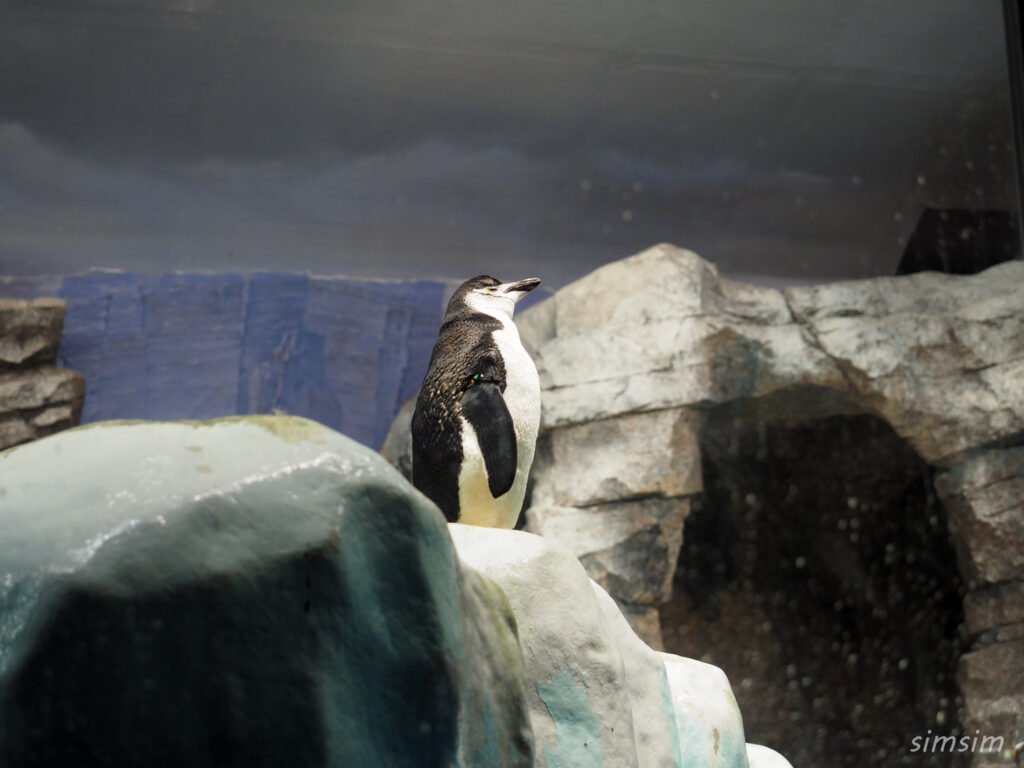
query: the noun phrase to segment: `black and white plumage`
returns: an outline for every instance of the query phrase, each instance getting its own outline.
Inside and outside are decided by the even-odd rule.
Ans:
[[[528,473],[532,464],[540,417],[540,385],[535,365],[522,345],[512,318],[516,302],[541,283],[536,277],[504,284],[486,275],[464,282],[455,292],[448,305],[412,420],[413,484],[436,503],[449,521],[496,527],[514,528],[523,503]]]

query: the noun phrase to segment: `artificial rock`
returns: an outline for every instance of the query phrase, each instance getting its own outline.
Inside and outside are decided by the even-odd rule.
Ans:
[[[64,300],[53,298],[44,298],[29,300],[0,298],[0,371],[40,365],[51,365],[56,362],[66,308]]]
[[[779,290],[735,282],[719,276],[716,269],[693,253],[662,244],[633,257],[606,266],[560,290],[544,304],[525,312],[517,321],[537,363],[545,393],[543,424],[548,429],[665,408],[698,408],[789,391],[826,390],[832,394],[831,409],[875,412],[892,425],[928,461],[942,467],[957,462],[965,450],[1024,431],[1024,388],[1015,385],[1024,370],[1024,315],[1021,311],[1024,262],[1007,262],[976,276],[949,276],[930,273]]]
[[[740,737],[743,733],[740,713],[725,674],[717,667],[695,660],[662,653],[661,657],[665,668],[681,743],[686,745],[684,757],[685,761],[700,761],[700,755],[712,752],[723,767],[742,765],[748,754],[747,746]]]
[[[0,373],[0,449],[30,441],[79,424],[85,392],[84,381],[79,373],[53,365],[25,370]]]
[[[650,498],[581,508],[534,505],[528,510],[527,519],[529,529],[557,541],[582,562],[591,577],[628,606],[650,606],[667,601],[672,595],[672,582],[683,536],[684,522],[689,510],[687,498]]]
[[[81,374],[55,365],[60,344],[66,304],[61,299],[43,298],[31,300],[0,299],[0,449],[30,441],[78,425],[85,396],[85,384]]]
[[[532,739],[524,705],[524,681],[512,614],[502,592],[485,578],[460,567],[440,513],[377,455],[327,428],[298,418],[253,417],[194,423],[100,423],[0,453],[0,763],[9,768],[36,765],[88,765],[531,766]]]
[[[526,692],[537,749],[537,765],[549,768],[585,768],[601,766],[670,766],[681,764],[671,708],[667,701],[664,666],[655,654],[633,635],[610,599],[590,582],[581,564],[568,553],[543,538],[519,531],[499,532],[472,526],[452,526],[453,539],[462,560],[497,583],[505,592],[516,616],[528,679],[534,683]]]
[[[699,447],[696,440],[698,416],[689,411],[677,408],[623,415],[619,418],[588,421],[548,432],[541,439],[537,450],[546,454],[533,471],[534,484],[532,503],[580,507],[586,507],[635,498],[676,497],[692,494],[700,490],[701,474]]]
[[[702,466],[713,429],[740,423],[791,426],[865,418],[879,419],[910,447],[927,474],[936,471],[935,487],[947,515],[967,593],[972,653],[987,643],[1006,646],[983,651],[1004,670],[1024,670],[1018,622],[994,624],[1018,613],[1013,604],[1024,575],[1024,496],[1021,491],[1019,446],[1024,427],[1024,262],[1012,260],[970,277],[927,273],[778,290],[729,280],[697,255],[670,245],[660,245],[584,276],[517,318],[520,334],[537,364],[542,386],[542,429],[534,467],[529,529],[557,538],[576,553],[627,612],[663,605],[670,590],[649,588],[652,578],[674,569],[678,552],[665,550],[666,536],[637,534],[654,529],[641,500],[676,501],[681,509],[703,496]],[[960,668],[960,682],[966,702],[964,728],[989,732],[1005,724],[1000,707],[1024,717],[1024,703],[995,694],[969,659]],[[832,555],[808,559],[801,578],[820,583],[858,578],[841,563],[856,560],[859,544],[839,541]],[[753,528],[759,512],[756,492],[733,501],[747,507],[745,527]],[[647,611],[648,643],[661,642]],[[898,760],[898,744],[887,745],[888,759]],[[769,460],[768,454],[755,447],[757,462]],[[731,542],[716,539],[725,553]]]
[[[1021,681],[1024,670],[1021,660],[1024,656],[1024,637],[1017,637],[979,647],[963,655],[959,661],[959,677],[963,691],[966,719],[969,724],[982,723],[966,732],[1002,738],[1007,751],[1024,739],[1021,730],[1024,725],[1021,714],[1024,704],[1024,694],[1021,690]],[[999,755],[978,755],[977,762],[982,765],[1013,764],[1012,760],[998,761]]]
[[[204,422],[110,422],[72,430],[0,454],[0,763],[11,768],[35,765],[132,765],[487,766],[548,768],[710,766],[765,768],[788,765],[777,753],[744,744],[742,723],[728,682],[719,669],[654,652],[635,636],[607,592],[590,580],[578,560],[553,542],[528,533],[445,524],[438,510],[373,452],[318,424],[294,417],[238,417]]]
[[[961,572],[978,586],[1014,582],[1024,582],[1024,447],[980,451],[952,469],[937,476],[936,485],[948,511],[957,544]]]
[[[528,684],[527,700],[536,743],[536,768],[648,768],[676,766],[714,766],[744,768],[748,763],[741,716],[726,676],[719,668],[652,650],[635,634],[605,589],[590,579],[579,561],[552,540],[527,533],[453,524],[449,526],[460,560],[502,587],[516,617]],[[789,765],[776,752],[755,746],[750,768]]]

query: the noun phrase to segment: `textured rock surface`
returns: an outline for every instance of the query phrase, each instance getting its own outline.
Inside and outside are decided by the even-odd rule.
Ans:
[[[720,668],[699,661],[670,654],[660,654],[666,670],[685,765],[702,765],[709,751],[714,757],[714,765],[726,768],[748,764],[749,768],[792,768],[787,760],[775,751],[760,745],[746,744],[742,741],[743,729],[741,715],[727,678]]]
[[[957,543],[961,572],[974,583],[981,585],[1024,580],[1024,448],[981,451],[954,468],[939,475],[936,481],[937,488],[949,512]]]
[[[0,765],[92,765],[529,766],[532,762],[522,663],[508,602],[493,582],[458,565],[442,516],[386,463],[363,447],[315,423],[293,418],[256,417],[196,423],[99,424],[0,453]]]
[[[83,378],[77,371],[55,367],[65,312],[65,303],[60,299],[44,298],[31,301],[0,299],[0,450],[48,435],[79,424],[86,389]]]
[[[1024,691],[1021,686],[1024,675],[1024,448],[985,450],[937,477],[936,485],[950,516],[950,522],[955,534],[961,571],[974,587],[965,600],[966,629],[973,643],[970,651],[961,657],[959,669],[968,732],[978,731],[1007,738],[1024,724]],[[993,757],[986,763],[979,758],[978,765],[998,765]]]
[[[537,363],[543,387],[542,442],[535,464],[531,525],[548,535],[562,535],[628,611],[640,594],[653,609],[667,593],[649,588],[652,559],[665,557],[656,574],[672,569],[676,553],[660,553],[665,537],[649,536],[651,555],[636,553],[637,532],[649,527],[638,499],[693,499],[704,491],[697,459],[708,436],[707,414],[729,411],[740,422],[800,424],[861,414],[884,420],[928,465],[939,470],[938,490],[947,508],[971,605],[985,606],[972,612],[972,653],[984,642],[1004,646],[983,651],[1006,670],[1024,670],[1017,623],[986,625],[1018,614],[1011,601],[1019,592],[1024,515],[1018,455],[1024,422],[1024,261],[1009,262],[969,277],[925,273],[780,291],[722,279],[713,266],[689,252],[664,244],[594,272],[518,318],[521,335]],[[1005,708],[1024,719],[1020,702],[982,681],[990,679],[968,663],[960,667],[968,730],[987,732],[1003,727]],[[844,571],[844,546],[834,558],[821,558],[823,584]],[[615,584],[607,578],[608,563],[636,563],[629,573],[618,565]],[[633,503],[616,514],[601,515],[603,505]],[[868,575],[851,569],[849,586]],[[755,494],[747,504],[755,517],[759,505]],[[643,432],[632,431],[641,420],[650,420]],[[601,557],[586,557],[588,547]]]
[[[616,610],[593,589],[584,569],[574,557],[543,539],[520,531],[493,531],[471,526],[451,525],[456,548],[464,562],[495,581],[505,591],[517,620],[528,680],[527,699],[536,742],[538,765],[550,768],[600,766],[671,766],[677,764],[671,707],[666,708],[663,666],[655,654],[634,637]]]
[[[721,279],[713,266],[687,251],[664,245],[607,266],[561,290],[545,304],[523,314],[517,322],[532,345],[545,390],[544,425],[550,429],[619,415],[667,408],[705,406],[802,388],[834,391],[834,409],[854,407],[884,417],[930,464],[954,464],[964,450],[1024,432],[1024,388],[1017,385],[1024,370],[1024,316],[1020,286],[1024,281],[1024,262],[1007,262],[979,275],[966,277],[926,273],[780,291]]]
[[[813,346],[825,352],[845,378],[848,390],[862,408],[882,417],[931,464],[951,467],[974,449],[1024,432],[1024,387],[1019,385],[1024,371],[1024,261],[1008,262],[976,276],[962,277],[931,273],[786,291],[794,315],[810,335]]]
[[[589,579],[578,561],[551,540],[525,533],[451,524],[450,528],[460,559],[502,587],[517,620],[527,679],[527,699],[536,742],[537,768],[647,768],[677,766],[747,768],[742,720],[730,687],[721,669],[651,650],[634,633],[607,592]]]
[[[530,529],[557,540],[583,563],[591,577],[617,597],[620,602],[633,606],[649,606],[664,602],[670,597],[677,558],[682,542],[684,521],[689,510],[687,498],[652,498],[605,504],[592,508],[557,507],[533,505],[528,512],[528,524]]]
[[[85,392],[84,380],[79,373],[63,368],[47,366],[21,371],[0,373],[0,449],[30,441],[79,424]]]
[[[1024,693],[1021,689],[1021,682],[1024,677],[1024,636],[982,646],[963,655],[960,660],[959,676],[964,693],[964,706],[970,734],[977,732],[994,737],[1002,737],[1005,748],[1010,749],[1020,738],[1024,720],[1021,715],[1024,710]],[[1014,764],[1014,760],[1006,760],[1004,755],[978,755],[974,763],[982,765]]]
[[[713,752],[723,767],[742,766],[746,758],[746,746],[742,736],[743,732],[741,716],[727,679],[721,669],[705,663],[668,654],[661,654],[665,666],[681,743],[685,744],[683,757],[687,764],[700,759],[700,755]]]
[[[45,298],[27,300],[0,298],[0,371],[38,365],[51,365],[56,362],[66,307],[65,302],[59,299]]]
[[[968,731],[1009,737],[1012,731],[1024,725],[1024,691],[1019,683],[1024,679],[1024,448],[983,450],[936,478],[937,489],[948,511],[957,546],[960,569],[972,587],[965,600],[966,629],[972,641],[971,650],[960,659],[959,673]],[[979,757],[978,765],[997,764],[983,761]]]
[[[548,432],[539,442],[538,450],[547,454],[533,473],[535,483],[532,500],[534,504],[586,507],[636,498],[661,497],[678,497],[698,492],[702,486],[699,447],[696,439],[699,417],[684,409],[667,409],[650,412],[623,415],[619,418],[584,422]]]

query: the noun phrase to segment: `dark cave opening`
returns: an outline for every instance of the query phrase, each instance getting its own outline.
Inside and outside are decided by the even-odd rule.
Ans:
[[[766,423],[752,414],[724,407],[711,412],[702,437],[704,493],[695,503],[686,524],[673,601],[661,608],[665,650],[720,665],[730,678],[743,714],[747,740],[777,748],[797,766],[898,766],[923,764],[921,751],[913,751],[915,736],[960,735],[960,706],[955,673],[962,642],[963,590],[943,510],[932,486],[932,470],[883,420],[869,415],[833,416],[812,421]],[[931,766],[966,766],[965,754],[941,753],[924,758]]]

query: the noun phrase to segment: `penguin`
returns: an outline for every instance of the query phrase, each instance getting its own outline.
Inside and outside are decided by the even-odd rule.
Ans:
[[[472,278],[457,288],[448,304],[424,382],[417,399],[412,421],[413,485],[437,504],[448,521],[491,527],[514,528],[524,501],[528,473],[532,464],[540,419],[540,384],[535,364],[522,344],[512,317],[517,302],[541,283],[537,277],[506,283],[486,275]]]

